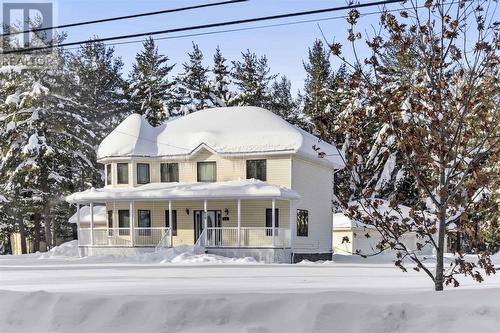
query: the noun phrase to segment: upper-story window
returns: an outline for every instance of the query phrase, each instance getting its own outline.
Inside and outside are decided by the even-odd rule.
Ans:
[[[198,162],[197,165],[197,181],[200,182],[216,182],[217,177],[216,170],[216,162]]]
[[[251,178],[258,179],[264,181],[266,181],[267,177],[266,170],[266,160],[264,159],[261,159],[257,160],[247,160],[246,163],[246,173],[247,179],[253,179]]]
[[[179,172],[178,163],[161,163],[160,168],[160,174],[161,182],[178,182],[179,180]]]
[[[150,165],[146,163],[137,163],[137,184],[146,184],[150,183]]]
[[[117,184],[127,184],[129,183],[128,174],[128,163],[117,163]]]
[[[106,185],[111,185],[112,183],[112,164],[107,164],[106,167]]]

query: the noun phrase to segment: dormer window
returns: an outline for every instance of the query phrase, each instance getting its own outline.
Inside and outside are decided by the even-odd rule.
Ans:
[[[160,176],[161,182],[178,182],[179,180],[179,172],[178,163],[161,163],[160,168]]]
[[[128,174],[128,163],[117,163],[117,184],[127,184],[129,183]]]
[[[146,163],[137,163],[137,184],[146,184],[150,183],[150,165]]]
[[[247,179],[257,179],[262,181],[266,181],[267,177],[266,168],[266,160],[264,159],[261,159],[257,160],[247,160],[246,163],[246,169]]]
[[[217,178],[216,171],[216,162],[198,162],[197,165],[197,181],[200,182],[216,182]]]
[[[112,164],[107,164],[106,167],[106,185],[111,185],[112,183]]]

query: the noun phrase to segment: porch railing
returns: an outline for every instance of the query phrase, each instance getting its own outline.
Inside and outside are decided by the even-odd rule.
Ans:
[[[276,247],[281,248],[290,247],[290,230],[283,228],[275,228],[274,238],[274,245],[273,242],[273,237],[272,228],[254,227],[241,227],[238,235],[238,227],[208,227],[206,236],[207,240],[206,246],[209,247],[257,247],[255,248]]]
[[[290,230],[285,228],[275,228],[274,237],[274,243],[272,228],[258,227],[242,227],[239,229],[236,227],[210,227],[200,235],[201,245],[208,247],[226,247],[267,248],[285,248],[290,247]],[[93,231],[93,243],[92,245],[91,229],[79,229],[78,234],[78,241],[80,246],[106,246],[127,247],[138,246],[157,247],[161,242],[161,247],[170,247],[170,229],[161,227],[154,227],[150,228],[135,228],[132,230],[129,228],[95,228]]]
[[[93,230],[93,245],[92,240],[91,229],[79,229],[78,234],[78,242],[80,246],[115,246],[120,247],[143,246],[156,246],[161,241],[165,242],[164,246],[170,247],[170,239],[169,235],[170,229],[161,227],[153,227],[151,228],[135,228],[132,232],[130,228],[97,228]]]

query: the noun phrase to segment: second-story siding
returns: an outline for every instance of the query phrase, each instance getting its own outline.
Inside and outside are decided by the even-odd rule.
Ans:
[[[246,157],[233,157],[227,158],[211,152],[207,150],[203,150],[188,160],[154,159],[150,159],[138,158],[128,162],[129,168],[129,184],[117,184],[117,162],[108,162],[112,164],[112,187],[140,186],[137,182],[137,163],[146,163],[150,165],[150,182],[155,183],[160,183],[160,167],[161,163],[179,163],[179,182],[188,183],[197,182],[197,163],[202,162],[211,161],[216,162],[217,172],[217,182],[232,181],[246,179],[246,161],[256,159],[266,159],[266,166],[267,182],[271,184],[291,188],[291,157],[287,155],[266,156],[266,155]]]

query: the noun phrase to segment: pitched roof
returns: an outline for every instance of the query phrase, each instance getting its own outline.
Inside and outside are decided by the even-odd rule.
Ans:
[[[238,155],[268,153],[296,153],[307,159],[325,163],[336,168],[342,168],[344,164],[339,152],[335,146],[319,140],[318,138],[290,124],[270,111],[256,107],[230,107],[207,109],[174,119],[159,127],[152,127],[143,116],[134,113],[128,117],[103,140],[98,150],[98,160],[112,157],[173,157],[188,156],[196,152],[199,148],[204,146],[221,155]],[[322,158],[318,156],[318,152],[313,149],[314,145],[327,155]]]

